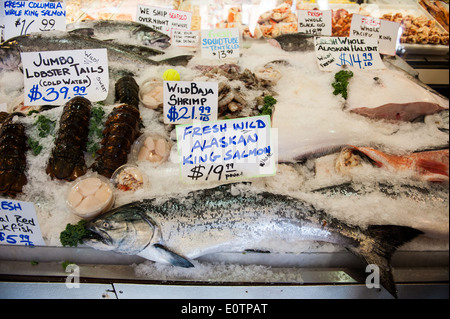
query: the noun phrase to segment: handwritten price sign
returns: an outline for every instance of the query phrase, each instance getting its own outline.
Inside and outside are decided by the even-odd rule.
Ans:
[[[200,122],[193,125],[178,125],[176,129],[182,180],[186,182],[209,181],[226,181],[263,176],[275,175],[276,147],[271,134],[270,116],[259,116],[246,118],[211,122],[207,123]]]
[[[45,245],[41,232],[34,207],[33,203],[10,200],[0,199],[0,244],[14,245],[39,246]]]
[[[218,106],[218,82],[199,82],[177,81],[164,81],[163,99],[164,119],[164,124],[178,124],[191,123],[194,121],[208,122],[217,120]]]
[[[202,57],[212,59],[239,58],[240,51],[239,32],[239,28],[229,28],[225,29],[202,30],[202,38],[201,43]]]
[[[324,71],[334,71],[339,70],[344,66],[356,68],[361,70],[372,69],[383,69],[385,66],[382,61],[378,49],[378,43],[377,39],[369,38],[328,37],[315,37],[315,45],[317,61],[320,69]]]
[[[191,30],[192,12],[188,12],[157,7],[142,5],[138,5],[136,17],[136,22],[148,25],[159,31],[168,35],[170,35],[173,28],[187,30]]]
[[[25,105],[41,105],[45,104],[54,105],[61,105],[76,96],[83,96],[94,102],[106,99],[108,93],[109,83],[108,61],[106,49],[95,49],[91,50],[54,51],[36,52],[31,52],[21,53],[24,73],[25,99]]]
[[[66,4],[63,2],[46,2],[24,1],[2,1],[3,6],[1,9],[3,13],[5,26],[4,29],[4,38],[7,39],[17,36],[28,34],[35,32],[43,32],[57,30],[62,31],[66,31]]]

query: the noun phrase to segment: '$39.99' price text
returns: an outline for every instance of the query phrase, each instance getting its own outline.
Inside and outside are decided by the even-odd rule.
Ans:
[[[42,100],[49,103],[55,101],[59,99],[61,95],[63,95],[62,99],[67,100],[72,99],[69,95],[70,91],[73,96],[83,96],[87,95],[85,86],[75,86],[71,89],[67,87],[63,86],[57,90],[53,87],[45,90],[45,93],[41,92],[38,85],[34,85],[30,91],[28,95],[31,103],[37,101]]]

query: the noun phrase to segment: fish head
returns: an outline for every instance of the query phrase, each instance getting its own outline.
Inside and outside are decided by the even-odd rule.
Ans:
[[[171,45],[170,40],[170,36],[167,35],[159,31],[150,28],[146,26],[139,26],[132,31],[136,36],[140,38],[140,40],[148,46],[163,50],[167,48]]]
[[[92,234],[83,242],[88,246],[100,250],[114,251],[120,253],[132,255],[138,254],[141,251],[149,244],[152,239],[156,226],[145,214],[144,212],[134,205],[130,204],[116,208],[108,212],[97,217],[86,224],[86,229]]]
[[[152,47],[154,47],[158,49],[162,49],[163,50],[167,48],[171,45],[170,41],[170,37],[164,34],[158,34],[158,35],[154,37],[150,36],[144,36],[144,39],[147,44]]]
[[[21,61],[20,54],[20,50],[19,50],[17,45],[13,44],[15,43],[10,41],[9,42],[5,42],[0,45],[0,69],[4,69],[13,70],[17,69],[19,66]]]

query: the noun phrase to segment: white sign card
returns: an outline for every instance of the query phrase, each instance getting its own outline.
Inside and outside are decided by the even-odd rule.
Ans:
[[[194,121],[208,122],[217,120],[218,108],[218,82],[201,82],[179,81],[164,81],[163,94],[163,102],[164,124],[180,124],[191,123]]]
[[[179,156],[181,171],[182,182],[227,181],[274,175],[276,170],[276,149],[273,142],[275,140],[271,135],[270,115],[227,120],[205,123],[198,122],[188,125],[180,125],[176,127]]]
[[[37,218],[36,212],[33,203],[13,200],[0,199],[0,244],[5,245],[15,245],[38,246],[45,246],[45,243],[42,237],[41,230]]]
[[[298,32],[311,35],[319,35],[332,36],[332,10],[298,10]]]
[[[240,40],[240,34],[238,28],[223,28],[225,29],[220,29],[202,30],[201,49],[202,58],[210,59],[214,59],[239,58]]]
[[[314,37],[316,56],[319,67],[322,71],[334,71],[341,70],[343,66],[362,70],[369,69],[384,69],[385,66],[381,59],[378,48],[378,43],[377,39],[369,38],[328,37]]]
[[[108,94],[109,84],[108,58],[106,49],[92,49],[88,50],[53,51],[35,52],[27,52],[21,53],[24,77],[24,90],[25,105],[61,105],[68,101],[75,96],[83,96],[94,102],[105,100]]]
[[[142,5],[138,5],[137,9],[136,22],[138,22],[149,26],[165,34],[170,35],[172,28],[187,30],[191,30],[192,18],[192,12],[175,10],[165,8]]]
[[[171,38],[171,43],[173,46],[182,47],[191,47],[195,48],[198,46],[199,42],[199,31],[186,30],[176,29],[172,29]]]
[[[353,14],[350,31],[350,37],[362,37],[378,39],[379,43],[379,49],[380,53],[392,56],[395,56],[397,41],[399,34],[400,23],[370,17],[356,14]]]
[[[43,32],[57,30],[62,31],[66,31],[66,6],[65,2],[48,2],[26,1],[14,1],[4,0],[1,10],[5,16],[1,19],[4,21],[4,36],[5,40],[18,36],[38,32]]]

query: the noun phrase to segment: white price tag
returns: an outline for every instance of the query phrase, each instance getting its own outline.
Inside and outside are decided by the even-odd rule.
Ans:
[[[57,30],[62,31],[66,31],[66,6],[65,2],[47,2],[25,1],[11,1],[3,1],[2,11],[4,15],[4,36],[5,40],[15,37],[36,32],[43,32]]]
[[[385,66],[381,59],[378,48],[378,43],[377,39],[367,38],[330,37],[329,37],[315,37],[315,46],[316,56],[319,68],[323,71],[334,71],[342,69],[342,67],[348,67],[362,70],[371,69],[384,69]]]
[[[396,54],[396,46],[399,34],[400,23],[370,17],[356,14],[353,14],[350,31],[350,37],[360,37],[373,38],[378,40],[380,53],[393,56]]]
[[[94,102],[105,100],[108,94],[109,84],[109,77],[107,51],[106,49],[91,49],[89,50],[51,51],[21,53],[24,77],[25,99],[25,105],[61,105],[65,103],[75,96],[82,96]]]
[[[165,34],[170,35],[171,33],[171,29],[174,28],[186,30],[190,30],[192,22],[192,12],[182,11],[163,8],[143,5],[138,5],[137,10],[136,18],[136,22],[138,22],[149,26]]]
[[[169,124],[174,124],[191,123],[194,121],[208,122],[217,120],[218,112],[218,82],[200,82],[178,81],[164,81],[163,96],[163,101],[164,123]]]
[[[332,10],[326,10],[322,11],[320,10],[298,10],[298,32],[313,35],[319,35],[332,36]]]
[[[239,54],[240,44],[239,37],[240,37],[238,28],[226,28],[222,29],[202,30],[201,50],[202,54],[202,58],[211,59],[216,59],[223,60],[221,59],[239,58]]]
[[[186,182],[211,181],[226,181],[275,175],[276,151],[271,134],[270,115],[220,121],[209,123],[196,123],[192,125],[178,125],[176,129],[182,180]]]
[[[182,47],[191,47],[195,48],[198,46],[199,42],[199,31],[184,30],[178,29],[172,29],[171,39],[171,43],[173,46]]]
[[[45,243],[42,237],[41,230],[37,218],[35,209],[33,203],[27,202],[23,202],[14,200],[0,199],[0,244],[9,245],[43,246],[45,246]]]

